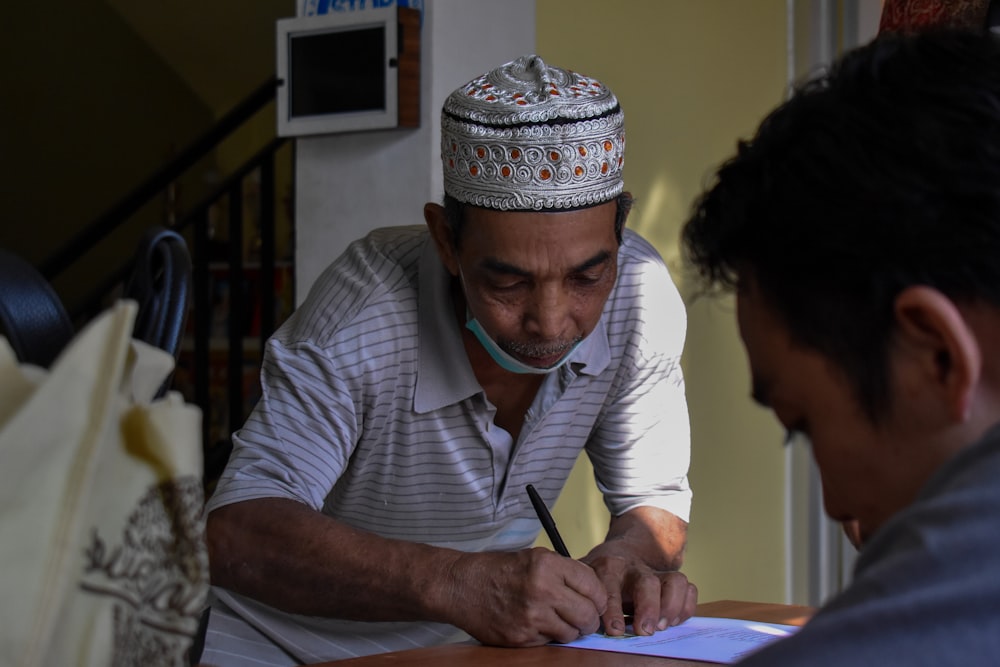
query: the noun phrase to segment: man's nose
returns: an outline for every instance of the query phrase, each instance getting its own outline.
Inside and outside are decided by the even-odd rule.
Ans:
[[[543,339],[557,339],[565,335],[570,306],[570,300],[564,290],[558,285],[545,284],[536,288],[532,302],[526,315],[526,328],[529,332]]]

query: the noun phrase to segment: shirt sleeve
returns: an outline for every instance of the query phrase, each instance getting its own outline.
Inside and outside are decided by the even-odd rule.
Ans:
[[[233,453],[207,506],[209,511],[227,504],[264,497],[292,498],[320,511],[326,497],[344,470],[352,452],[358,431],[355,403],[348,387],[344,384],[331,359],[313,344],[300,342],[290,346],[276,336],[268,342],[261,373],[262,395],[243,427],[233,435]]]
[[[612,345],[625,346],[609,400],[587,445],[587,451],[594,467],[597,484],[612,515],[616,516],[640,506],[653,506],[670,512],[685,521],[689,520],[692,493],[687,478],[690,461],[690,430],[681,360],[686,331],[686,310],[663,262],[651,247],[644,243],[647,254],[621,267],[619,281],[627,292],[615,307],[628,311],[628,316],[608,330]]]

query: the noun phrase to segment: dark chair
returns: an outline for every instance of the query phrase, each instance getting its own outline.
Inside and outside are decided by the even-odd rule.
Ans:
[[[19,361],[47,368],[73,337],[75,330],[62,302],[48,281],[29,263],[11,252],[0,249],[0,331],[8,340]]]
[[[133,334],[135,338],[164,350],[177,359],[183,334],[191,288],[191,258],[185,241],[177,232],[155,225],[147,230],[140,240],[123,296],[137,301],[138,309]],[[48,281],[29,263],[10,252],[0,249],[0,330],[8,339],[20,362],[48,367],[74,336],[75,328],[62,302]],[[163,395],[169,385],[169,377],[158,394]]]
[[[139,243],[132,272],[124,291],[124,297],[137,301],[139,308],[133,334],[136,338],[166,351],[176,359],[183,335],[191,286],[192,265],[190,255],[185,241],[177,232],[158,226],[149,228]]]

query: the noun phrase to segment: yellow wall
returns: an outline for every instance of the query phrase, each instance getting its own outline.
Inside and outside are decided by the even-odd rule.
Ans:
[[[595,76],[615,90],[625,111],[627,132],[626,186],[638,199],[629,225],[651,240],[666,258],[689,305],[688,339],[684,359],[692,434],[692,479],[695,495],[684,571],[699,587],[701,601],[727,598],[778,601],[785,600],[783,511],[784,464],[780,431],[770,416],[750,403],[746,364],[736,331],[731,301],[692,302],[683,282],[678,251],[678,231],[712,169],[733,152],[736,138],[748,136],[766,112],[781,101],[785,86],[785,2],[781,0],[622,0],[536,0],[537,53],[548,62]],[[582,459],[553,512],[572,554],[578,557],[603,536],[608,516],[590,478],[589,464]]]

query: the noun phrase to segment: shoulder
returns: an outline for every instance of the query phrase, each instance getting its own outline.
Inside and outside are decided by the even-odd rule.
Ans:
[[[686,329],[686,309],[665,262],[659,252],[645,239],[637,233],[626,228],[619,251],[618,279],[605,310],[605,315],[612,335],[633,336],[658,340],[672,348],[683,341],[683,336]]]
[[[420,225],[384,227],[373,230],[363,237],[352,242],[340,257],[330,264],[317,281],[317,286],[327,282],[335,282],[349,280],[356,276],[373,277],[380,278],[397,274],[401,272],[415,272],[421,250],[429,235],[426,226]]]
[[[416,308],[419,256],[429,237],[425,226],[380,227],[350,244],[343,254],[330,264],[311,287],[306,298],[280,332],[289,343],[307,340],[321,347],[334,334],[362,318],[370,322],[396,319],[402,314],[411,312],[415,318]]]
[[[661,255],[652,244],[637,232],[626,227],[623,232],[619,255],[637,261],[648,261],[666,266]]]
[[[626,290],[633,290],[643,293],[659,292],[660,291],[675,292],[674,284],[667,266],[662,256],[652,244],[636,232],[626,229],[618,252],[619,272],[619,285]]]

